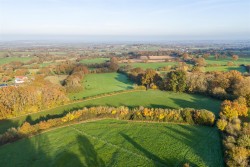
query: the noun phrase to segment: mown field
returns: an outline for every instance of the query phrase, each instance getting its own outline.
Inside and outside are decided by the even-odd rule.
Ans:
[[[31,57],[9,57],[7,58],[0,58],[0,65],[9,63],[14,61],[27,62],[31,60],[33,58]]]
[[[67,105],[48,110],[39,113],[35,113],[28,116],[24,116],[17,118],[8,120],[4,120],[0,121],[1,126],[0,127],[0,134],[4,132],[9,128],[15,126],[13,127],[19,126],[25,121],[32,123],[36,123],[42,120],[47,120],[45,119],[60,117],[64,114],[68,112],[86,107],[97,106],[113,106],[117,107],[120,106],[137,107],[141,106],[153,108],[171,108],[175,109],[182,108],[188,108],[205,109],[209,110],[213,112],[218,116],[221,101],[207,97],[199,95],[194,95],[182,93],[167,92],[163,91],[155,90],[150,90],[147,91],[132,92],[114,95],[85,101]]]
[[[92,96],[100,94],[112,92],[116,91],[132,89],[133,83],[130,81],[128,79],[125,75],[118,73],[106,73],[102,74],[89,74],[85,76],[83,81],[82,82],[83,88],[85,88],[81,91],[77,93],[73,93],[69,94],[70,99],[81,99],[84,97]]]
[[[0,147],[0,164],[4,164],[5,167],[18,166],[68,166],[72,167],[83,166],[129,166],[182,166],[186,161],[192,166],[206,167],[204,166],[214,166],[218,167],[223,166],[223,159],[220,139],[218,131],[214,128],[199,126],[157,123],[143,123],[113,120],[104,120],[79,124],[57,129],[26,139],[21,140],[14,143],[5,145]]]

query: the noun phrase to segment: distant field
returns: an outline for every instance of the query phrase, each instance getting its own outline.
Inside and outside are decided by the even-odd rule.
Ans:
[[[130,65],[135,68],[138,67],[143,68],[141,69],[153,68],[151,69],[156,69],[162,67],[169,66],[173,66],[179,64],[176,62],[156,62],[154,63],[132,63],[126,64],[128,63],[123,63],[120,65]]]
[[[84,59],[80,61],[80,63],[87,64],[101,63],[103,63],[109,60],[109,58],[94,58],[92,59]]]
[[[7,58],[0,58],[0,66],[2,64],[6,64],[14,61],[27,62],[31,60],[33,58],[29,57],[11,57]]]
[[[217,64],[224,65],[228,64],[226,63],[230,61],[234,62],[235,65],[238,66],[242,64],[250,64],[250,57],[240,57],[239,60],[235,61],[233,61],[231,57],[227,57],[226,59],[221,58],[220,57],[217,61],[214,56],[209,57],[207,60],[206,58],[206,63],[209,64]]]
[[[103,167],[108,166],[146,166],[150,167],[157,166],[182,166],[185,162],[189,162],[190,166],[197,166],[201,167],[210,166],[214,166],[218,167],[223,166],[223,157],[220,138],[218,131],[214,128],[198,126],[156,123],[145,123],[111,120],[100,121],[84,123],[58,129],[27,139],[25,139],[0,147],[0,164],[4,164],[5,167],[18,166],[67,166],[71,167],[84,166],[99,166]]]
[[[68,96],[72,99],[81,99],[84,97],[92,96],[95,95],[100,94],[117,91],[131,89],[133,84],[128,79],[125,75],[117,73],[105,73],[103,74],[90,74],[86,75],[82,83],[84,88],[84,90],[80,92],[71,94]]]
[[[236,70],[243,73],[247,72],[245,67],[239,66],[220,66],[216,67],[205,67],[205,70],[208,71],[227,71]]]
[[[218,116],[221,101],[207,97],[199,95],[195,95],[183,93],[178,93],[161,91],[157,90],[150,90],[148,91],[132,92],[128,93],[115,95],[101,98],[97,99],[90,100],[67,105],[48,110],[45,112],[31,114],[30,116],[25,116],[14,119],[0,121],[1,124],[0,129],[0,134],[7,130],[7,129],[11,127],[20,125],[26,120],[32,123],[37,121],[55,117],[57,117],[70,111],[85,107],[98,106],[115,106],[117,107],[123,105],[123,106],[134,107],[142,106],[154,108],[171,108],[175,109],[182,108],[188,108],[205,109],[209,110],[213,112]]]

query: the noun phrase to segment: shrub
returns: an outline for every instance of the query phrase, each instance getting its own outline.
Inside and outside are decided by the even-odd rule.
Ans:
[[[205,125],[212,126],[214,123],[215,119],[215,115],[211,112],[203,109],[204,110],[201,110],[194,112],[194,121],[196,124]]]
[[[239,137],[237,142],[239,146],[246,147],[250,147],[250,135],[243,135]]]
[[[223,119],[219,119],[217,122],[217,126],[219,130],[220,129],[221,131],[225,131],[224,130],[227,125],[227,121]]]
[[[35,127],[31,125],[29,124],[31,123],[25,122],[24,123],[18,130],[18,133],[23,136],[27,136],[31,134],[33,134],[37,131]]]

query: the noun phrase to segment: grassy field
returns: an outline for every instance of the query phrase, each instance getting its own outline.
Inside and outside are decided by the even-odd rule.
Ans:
[[[77,93],[72,93],[69,95],[70,99],[81,99],[84,97],[86,97],[101,94],[106,93],[123,90],[131,89],[133,85],[132,84],[125,75],[117,73],[105,73],[103,74],[90,74],[86,75],[82,83],[83,87],[84,87],[83,91],[81,91]]]
[[[122,106],[120,105],[131,107],[135,107],[142,106],[154,108],[174,108],[172,109],[181,108],[185,108],[187,107],[199,109],[205,109],[209,110],[213,112],[218,116],[221,101],[210,98],[204,96],[181,93],[166,92],[157,90],[153,91],[154,90],[148,90],[150,91],[131,92],[123,94],[119,94],[111,96],[80,102],[59,107],[45,111],[46,112],[35,113],[28,116],[24,116],[17,118],[9,120],[4,120],[0,121],[1,126],[0,127],[0,134],[4,132],[9,128],[19,126],[25,121],[32,123],[36,123],[42,120],[45,120],[51,118],[61,117],[62,114],[85,107],[98,106]]]
[[[109,60],[109,58],[95,58],[91,59],[84,59],[80,61],[80,63],[85,64],[90,64],[99,63],[103,63]]]
[[[153,69],[157,69],[161,67],[170,66],[178,65],[177,64],[177,62],[156,62],[152,63],[130,63],[128,64],[135,68],[138,67],[142,68],[143,69],[151,68]],[[128,65],[127,63],[123,63],[120,65]]]
[[[33,58],[29,57],[10,57],[8,58],[0,58],[0,65],[9,63],[14,61],[27,62],[31,60]]]
[[[217,61],[214,56],[210,56],[207,60],[206,58],[206,63],[209,64],[217,64],[224,65],[228,64],[226,63],[230,61],[234,62],[235,65],[238,66],[242,64],[250,64],[250,57],[240,57],[237,61],[233,61],[231,57],[227,57],[226,59],[222,58],[219,58]]]
[[[206,72],[211,71],[227,71],[236,70],[242,73],[243,73],[247,72],[245,67],[239,66],[220,66],[216,67],[205,67],[205,70]]]
[[[31,138],[18,141],[14,143],[5,145],[0,148],[0,164],[4,164],[5,167],[18,166],[72,166],[76,167],[81,166],[145,166],[182,166],[186,161],[192,166],[206,167],[204,166],[214,166],[218,167],[223,166],[223,160],[221,144],[218,131],[214,128],[198,126],[156,123],[146,123],[132,122],[113,120],[100,120],[102,121],[89,122],[53,130]]]

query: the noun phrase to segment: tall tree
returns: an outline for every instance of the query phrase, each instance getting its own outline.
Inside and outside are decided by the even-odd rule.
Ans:
[[[166,85],[167,89],[175,92],[181,92],[185,91],[186,87],[186,73],[183,71],[172,71],[167,74],[166,83]]]

